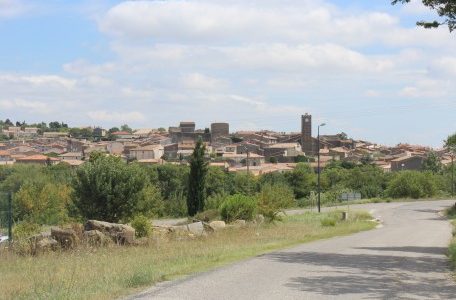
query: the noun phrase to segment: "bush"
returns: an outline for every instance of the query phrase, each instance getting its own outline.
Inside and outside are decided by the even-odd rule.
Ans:
[[[39,233],[41,229],[41,226],[35,223],[27,222],[26,223],[25,221],[20,223],[13,227],[13,240],[19,240],[26,239],[34,235]]]
[[[321,218],[321,222],[320,220],[322,226],[327,227],[334,227],[336,224],[336,220],[334,218],[326,217],[322,219]]]
[[[187,207],[186,202],[185,195],[183,191],[179,191],[172,193],[169,198],[165,202],[165,215],[167,215],[173,217],[184,217],[188,215],[187,212]]]
[[[30,222],[39,224],[56,225],[64,223],[69,220],[67,207],[71,202],[71,189],[68,185],[48,182],[47,184],[26,182],[21,187],[18,192],[14,194],[15,217],[20,220],[26,220]]]
[[[264,185],[260,193],[258,193],[256,197],[258,205],[258,212],[264,216],[268,221],[272,222],[276,220],[280,219],[278,214],[284,209],[292,206],[295,204],[295,200],[293,190],[286,185],[282,184],[274,184],[276,185],[265,186]]]
[[[118,157],[100,155],[95,152],[90,156],[90,160],[81,167],[77,169],[76,178],[73,183],[75,199],[74,203],[83,217],[87,219],[96,219],[111,222],[118,222],[122,220],[127,220],[136,214],[140,205],[144,207],[154,207],[154,205],[149,206],[144,203],[144,196],[150,194],[143,191],[149,187],[150,183],[146,174],[142,168],[135,164],[127,164]]]
[[[206,201],[206,203],[205,208],[209,210],[214,209],[218,210],[223,202],[225,201],[228,195],[225,193],[219,193],[208,197]]]
[[[436,194],[437,188],[436,182],[433,175],[430,173],[425,173],[414,171],[405,171],[395,174],[388,187],[386,193],[389,197],[396,198],[411,198],[415,199],[434,196]]]
[[[142,215],[138,215],[132,220],[131,225],[135,230],[136,232],[136,237],[140,238],[143,237],[149,237],[152,232],[152,226],[150,220],[146,217]]]
[[[199,220],[204,222],[208,222],[219,219],[220,215],[219,211],[216,209],[210,209],[199,213],[194,216],[194,219]]]
[[[256,210],[256,202],[254,198],[238,194],[230,196],[223,202],[221,206],[220,211],[222,217],[227,223],[232,221],[241,219],[246,220],[251,220],[254,218]]]
[[[31,255],[35,253],[35,242],[31,237],[41,232],[41,226],[35,223],[34,223],[24,221],[20,223],[13,227],[13,240],[12,249],[16,254],[23,255]]]

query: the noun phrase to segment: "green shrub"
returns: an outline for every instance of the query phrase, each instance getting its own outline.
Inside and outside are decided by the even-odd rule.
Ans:
[[[34,235],[39,233],[41,229],[41,226],[35,223],[27,222],[25,221],[18,224],[13,227],[13,240],[19,240],[26,239]]]
[[[219,211],[216,209],[210,209],[199,213],[194,216],[194,219],[199,220],[204,222],[208,222],[219,219],[220,215]]]
[[[426,172],[408,171],[404,171],[396,174],[390,182],[388,187],[386,191],[387,196],[394,198],[411,198],[415,199],[427,197],[431,197],[435,195],[437,191],[436,181],[433,174]]]
[[[41,232],[41,226],[35,223],[34,223],[24,221],[13,227],[13,248],[12,248],[14,252],[20,255],[29,255],[34,254],[35,242],[29,238]]]
[[[279,214],[283,209],[291,207],[295,204],[295,200],[293,190],[285,184],[273,184],[275,185],[263,186],[261,191],[256,196],[258,207],[258,212],[264,216],[268,222],[272,222],[276,220],[280,220]]]
[[[173,217],[184,217],[188,215],[187,212],[186,198],[184,191],[179,191],[172,193],[169,198],[165,202],[165,215],[167,215]]]
[[[240,219],[247,220],[251,220],[254,218],[256,210],[256,202],[254,198],[247,196],[237,194],[229,197],[222,203],[220,210],[221,215],[223,219],[227,222],[229,222]]]
[[[136,237],[140,238],[143,237],[149,237],[152,232],[152,226],[150,220],[146,217],[142,215],[137,215],[139,216],[135,216],[131,223],[131,226],[135,229],[136,233]]]
[[[228,195],[225,193],[219,193],[212,195],[207,198],[205,207],[207,210],[211,210],[214,209],[218,210],[223,202],[224,202]]]
[[[333,218],[327,217],[325,217],[320,221],[322,226],[327,227],[334,227],[336,224],[336,220]]]

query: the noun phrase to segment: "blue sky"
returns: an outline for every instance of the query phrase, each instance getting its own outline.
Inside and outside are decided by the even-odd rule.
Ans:
[[[417,20],[432,18],[433,14],[417,1],[405,6],[391,6],[388,0],[265,0],[112,1],[106,0],[62,1],[0,0],[0,118],[32,122],[62,120],[73,126],[100,125],[106,127],[127,123],[136,128],[176,125],[180,120],[195,120],[198,127],[207,127],[212,121],[229,121],[232,129],[272,129],[280,131],[298,131],[301,113],[313,113],[315,122],[326,122],[325,133],[345,132],[350,136],[389,145],[405,142],[439,147],[447,135],[456,131],[455,108],[456,36],[446,29],[424,30],[414,25]]]

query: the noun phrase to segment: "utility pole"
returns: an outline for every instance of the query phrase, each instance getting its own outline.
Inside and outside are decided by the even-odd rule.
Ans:
[[[454,186],[455,188],[454,181],[454,153],[452,153],[451,156],[451,176],[452,174],[451,185],[452,196],[454,199]]]
[[[250,152],[247,146],[244,145],[244,149],[246,150],[247,156],[246,160],[247,172],[247,176],[248,190],[249,196],[251,191],[250,188],[250,157]]]
[[[320,127],[322,127],[326,125],[327,124],[323,123],[318,126],[317,145],[317,157],[318,161],[317,165],[317,169],[318,175],[317,173],[318,197],[318,204],[317,202],[318,207],[318,211],[320,214],[321,210],[321,194],[320,175],[321,171],[320,166]]]

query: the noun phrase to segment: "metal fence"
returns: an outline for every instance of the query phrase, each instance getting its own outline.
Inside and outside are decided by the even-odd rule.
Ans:
[[[361,200],[362,198],[360,193],[353,192],[351,193],[342,193],[339,198],[341,202],[342,201],[346,201]]]

